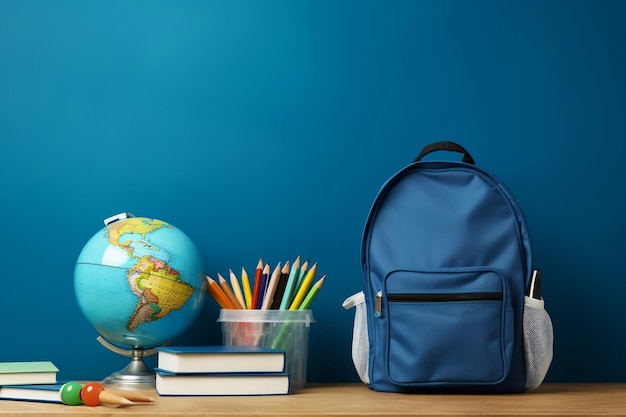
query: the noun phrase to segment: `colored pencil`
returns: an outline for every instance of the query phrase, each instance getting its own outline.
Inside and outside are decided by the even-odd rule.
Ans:
[[[254,280],[252,297],[251,304],[251,309],[255,309],[258,302],[259,295],[262,277],[263,262],[260,258],[255,271],[255,276]]]
[[[232,270],[229,270],[229,275],[230,281],[233,291],[234,294],[237,299],[237,300],[244,310],[245,308],[246,310],[246,303],[240,286],[238,280],[236,276]]]
[[[283,267],[280,274],[278,284],[276,290],[274,294],[273,300],[270,306],[270,309],[279,309],[285,289],[289,275],[290,267],[290,263],[288,259]]]
[[[208,283],[207,291],[222,308],[227,309],[234,309],[236,308],[224,293],[218,283],[214,280],[208,276],[205,276]]]
[[[325,275],[313,285],[302,302],[298,308],[298,310],[304,310],[308,309],[315,298],[319,292],[324,282],[326,275]]]
[[[155,400],[154,398],[136,391],[125,390],[119,389],[115,389],[107,387],[106,390],[107,391],[119,396],[123,397],[131,401],[144,402],[154,402]]]
[[[226,280],[218,272],[218,276],[219,284],[222,290],[235,307],[235,308],[239,309],[243,309],[243,307],[239,302],[233,293],[228,284]]]
[[[98,400],[100,404],[123,405],[131,405],[136,403],[126,398],[119,395],[114,394],[107,390],[102,390],[98,395]],[[82,395],[83,390],[81,392],[81,396],[85,402],[87,402]],[[95,404],[90,404],[93,405]]]
[[[290,305],[289,310],[297,310],[299,306],[308,292],[313,280],[314,279],[317,267],[317,263],[315,263],[310,269],[307,273],[295,296],[291,304]]]
[[[293,288],[299,288],[303,281],[309,266],[309,260],[307,260],[301,265],[297,282],[296,286]]]
[[[276,266],[269,280],[261,308],[265,310],[269,309],[270,306],[273,301],[275,294],[276,289],[279,281],[281,270],[280,261]]]
[[[247,309],[251,309],[252,295],[251,289],[249,281],[248,275],[244,267],[242,267],[241,278],[246,306]]]
[[[270,277],[270,267],[268,263],[266,263],[263,269],[259,291],[259,294],[256,306],[256,309],[261,309],[263,304]]]
[[[300,263],[300,256],[298,256],[292,265],[283,296],[281,301],[280,310],[288,310],[293,296],[295,292],[294,288],[297,283],[297,277],[299,277]]]

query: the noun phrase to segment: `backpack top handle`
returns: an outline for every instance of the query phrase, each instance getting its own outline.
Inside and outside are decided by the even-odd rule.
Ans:
[[[474,165],[476,164],[473,158],[465,148],[458,144],[450,141],[442,141],[440,142],[436,142],[425,146],[420,153],[414,160],[414,162],[418,162],[425,156],[433,152],[440,151],[446,151],[457,152],[463,154],[462,162],[468,163]]]

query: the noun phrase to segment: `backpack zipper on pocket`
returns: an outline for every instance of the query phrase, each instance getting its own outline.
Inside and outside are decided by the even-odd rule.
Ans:
[[[417,294],[403,293],[396,293],[388,294],[387,297],[389,302],[451,302],[474,301],[501,301],[504,295],[500,292],[465,292],[463,293],[421,293]],[[377,302],[379,299],[377,293]],[[380,293],[382,299],[382,293]]]
[[[464,293],[442,293],[406,294],[399,293],[388,294],[388,302],[451,302],[474,301],[502,301],[503,297],[502,292],[468,292]],[[374,316],[379,319],[382,315],[382,291],[378,291],[375,296]]]
[[[376,318],[380,318],[382,314],[382,291],[378,291],[375,296],[374,315]]]

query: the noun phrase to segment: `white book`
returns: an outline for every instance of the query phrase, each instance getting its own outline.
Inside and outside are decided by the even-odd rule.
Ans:
[[[56,384],[43,384],[21,385],[12,385],[0,386],[0,399],[9,400],[17,400],[34,401],[47,402],[62,403],[60,391],[63,385],[61,382]]]
[[[157,367],[161,370],[174,373],[228,373],[281,372],[285,371],[285,352],[281,350],[250,346],[218,346],[163,346],[158,348]]]
[[[156,379],[156,389],[160,396],[200,396],[273,395],[289,394],[290,390],[289,377],[287,373],[221,374],[176,374],[157,370]]]

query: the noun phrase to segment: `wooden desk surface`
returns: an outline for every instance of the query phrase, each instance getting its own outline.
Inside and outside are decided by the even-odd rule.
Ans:
[[[119,415],[162,417],[185,416],[206,417],[223,416],[227,417],[246,416],[338,416],[342,417],[359,416],[512,416],[626,416],[626,384],[544,384],[534,392],[520,394],[462,395],[412,395],[374,392],[361,384],[342,384],[338,385],[311,385],[293,395],[252,397],[160,397],[153,392],[143,391],[157,398],[156,402],[150,404],[115,408],[103,406],[93,407],[17,401],[0,401],[0,417],[63,416],[82,416],[97,417]]]

